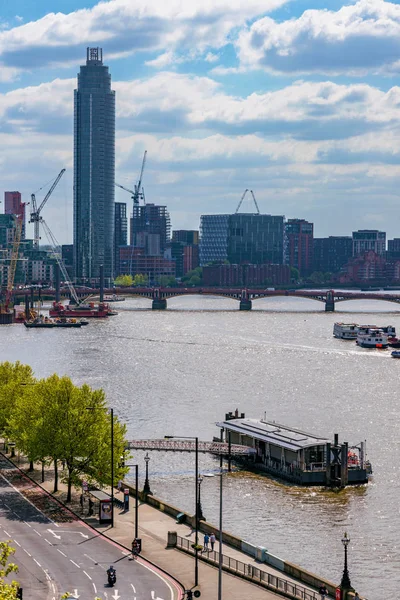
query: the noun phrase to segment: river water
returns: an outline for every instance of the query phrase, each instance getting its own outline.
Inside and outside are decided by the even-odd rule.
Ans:
[[[338,493],[316,488],[301,488],[276,482],[270,478],[237,472],[224,477],[224,528],[252,543],[265,547],[274,554],[340,583],[343,566],[342,535],[346,529],[351,539],[349,550],[349,569],[353,586],[370,600],[396,599],[400,582],[399,441],[400,404],[397,390],[400,362],[390,357],[390,351],[360,349],[353,343],[332,338],[333,323],[338,320],[381,325],[394,324],[400,334],[400,320],[392,305],[377,301],[352,301],[337,305],[336,314],[323,312],[324,306],[314,301],[294,298],[265,299],[254,302],[252,312],[239,312],[237,302],[230,299],[195,297],[169,299],[167,311],[151,311],[149,299],[130,299],[115,306],[120,313],[107,321],[95,322],[79,330],[28,330],[21,325],[3,326],[0,330],[0,360],[19,360],[32,366],[37,376],[47,376],[54,372],[70,375],[76,384],[86,383],[106,390],[109,403],[128,428],[128,439],[160,438],[167,434],[195,436],[207,440],[220,433],[214,422],[223,419],[226,412],[237,409],[250,417],[261,418],[265,412],[268,418],[331,438],[336,431],[341,439],[355,445],[366,438],[368,456],[372,463],[374,474],[368,485],[347,489]],[[193,455],[152,452],[149,470],[152,492],[182,509],[194,511]],[[202,507],[208,521],[218,524],[219,478],[206,477],[201,486]],[[218,461],[201,454],[200,472],[209,474],[218,469]],[[132,461],[144,466],[143,453],[135,451]]]

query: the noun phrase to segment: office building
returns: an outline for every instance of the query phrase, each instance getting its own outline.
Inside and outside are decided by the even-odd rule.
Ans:
[[[147,256],[158,256],[163,255],[170,241],[171,230],[170,227],[170,217],[166,206],[157,205],[149,203],[142,206],[134,205],[131,220],[131,233],[130,244],[136,248],[143,248]]]
[[[201,215],[200,220],[200,265],[203,266],[215,262],[222,262],[227,260],[228,244],[228,227],[229,215],[225,214],[215,215]]]
[[[362,255],[366,252],[372,251],[381,256],[385,255],[386,247],[386,233],[376,230],[359,230],[352,233],[353,245],[353,258]]]
[[[86,65],[81,66],[74,98],[74,262],[75,276],[78,281],[99,277],[99,265],[104,265],[105,278],[113,278],[114,246],[114,218],[115,152],[115,93],[111,88],[111,77],[107,66],[103,65],[102,48],[88,48]]]
[[[174,230],[172,233],[172,242],[181,242],[187,245],[199,245],[199,231],[195,230]]]
[[[298,269],[300,276],[307,276],[313,272],[313,223],[300,219],[289,219],[285,225],[286,244],[285,251],[285,263],[292,267]]]
[[[272,263],[277,264],[283,264],[284,252],[284,217],[260,214],[254,214],[239,213],[229,216],[228,225],[227,259],[232,264],[239,264],[243,263],[258,264]]]
[[[4,194],[4,213],[10,215],[18,215],[23,214],[23,218],[22,231],[21,239],[25,239],[26,231],[26,216],[25,207],[22,202],[21,193],[17,191],[5,191]]]
[[[115,212],[114,235],[114,272],[116,276],[120,274],[119,253],[119,248],[122,246],[127,246],[127,228],[128,224],[127,217],[127,210],[126,203],[115,202]]]
[[[170,246],[172,259],[175,261],[176,267],[176,277],[182,277],[183,275],[199,266],[199,232],[194,230],[177,230],[172,232],[172,240]]]
[[[388,244],[387,257],[389,259],[399,259],[400,257],[400,238],[395,238],[391,240],[388,240]]]
[[[152,256],[146,255],[144,248],[136,248],[132,246],[120,247],[120,274],[124,275],[129,274],[133,276],[140,274],[147,276],[149,284],[159,283],[162,276],[175,277],[176,273],[176,268],[175,261],[167,259],[162,256]]]
[[[248,287],[264,287],[279,285],[286,285],[290,284],[290,267],[286,265],[271,264],[245,264],[241,265],[233,264],[226,264],[203,266],[203,283],[205,286],[230,287],[235,287],[239,286]]]
[[[313,262],[313,269],[315,272],[330,273],[338,273],[352,256],[353,242],[351,236],[331,236],[327,238],[314,238],[313,243],[313,253],[314,257]]]

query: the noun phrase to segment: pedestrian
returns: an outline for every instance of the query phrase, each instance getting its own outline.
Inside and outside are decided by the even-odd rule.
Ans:
[[[85,500],[84,495],[85,494],[81,493],[80,498],[80,504],[82,512],[83,512],[84,508],[84,504]]]
[[[139,551],[139,547],[136,537],[132,542],[132,556],[134,560],[138,555]]]
[[[93,514],[93,508],[94,504],[91,498],[89,498],[89,507],[88,516],[92,516]]]
[[[209,540],[211,545],[211,551],[214,551],[214,545],[216,541],[216,537],[214,533],[213,532],[210,536]]]
[[[122,482],[123,481],[119,480],[117,485],[118,489],[118,492],[121,492],[122,486]]]
[[[203,552],[204,552],[208,551],[208,547],[209,539],[210,539],[208,534],[206,533],[204,536],[204,543]]]
[[[328,591],[325,585],[322,585],[319,589],[319,593],[321,597],[321,600],[324,600],[328,595]]]

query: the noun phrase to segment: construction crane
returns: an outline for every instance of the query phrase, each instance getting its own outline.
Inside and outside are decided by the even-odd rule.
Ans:
[[[41,215],[41,212],[43,208],[53,192],[59,182],[65,171],[65,169],[62,169],[54,181],[52,185],[42,201],[39,207],[37,207],[36,199],[35,194],[31,194],[31,198],[32,208],[30,216],[30,223],[34,223],[34,241],[33,245],[35,249],[39,249],[39,242],[40,238],[39,233],[39,223],[43,222]]]
[[[130,193],[134,206],[138,206],[141,198],[145,205],[145,199],[144,190],[142,186],[142,182],[145,165],[146,164],[147,150],[144,153],[141,169],[140,176],[137,184],[134,185],[134,190],[129,189],[117,183],[115,183],[116,186]]]
[[[75,301],[76,305],[80,305],[80,301],[77,294],[75,289],[70,279],[67,271],[62,259],[62,252],[61,247],[44,219],[40,219],[47,238],[51,247],[52,247],[53,253],[62,274],[64,280],[68,287],[72,297]]]
[[[21,212],[14,217],[16,222],[14,238],[11,254],[10,264],[8,272],[7,287],[4,305],[0,310],[2,312],[8,313],[10,303],[13,291],[15,275],[18,259],[20,243],[22,234],[24,213],[26,203],[21,203]]]
[[[237,214],[241,206],[243,201],[245,198],[247,193],[250,191],[251,194],[257,211],[257,214],[260,214],[260,212],[253,190],[245,189],[245,190],[242,196],[235,212],[235,214]]]

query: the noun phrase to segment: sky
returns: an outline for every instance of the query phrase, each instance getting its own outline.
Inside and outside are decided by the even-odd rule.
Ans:
[[[234,213],[245,188],[254,190],[261,212],[313,221],[315,237],[346,235],[359,228],[386,230],[389,238],[400,237],[400,86],[400,1],[364,0],[345,2],[337,0],[113,0],[98,2],[91,0],[16,0],[0,2],[0,176],[3,190],[20,190],[26,202],[34,191],[39,202],[62,167],[66,172],[42,213],[60,243],[72,243],[73,117],[73,92],[79,67],[86,62],[86,46],[102,46],[104,63],[109,66],[116,95],[116,181],[131,189],[138,179],[144,150],[148,153],[143,183],[147,202],[168,205],[173,229],[198,229],[200,214]],[[131,206],[130,195],[117,187],[115,199]],[[244,212],[253,212],[249,194],[241,207]]]

